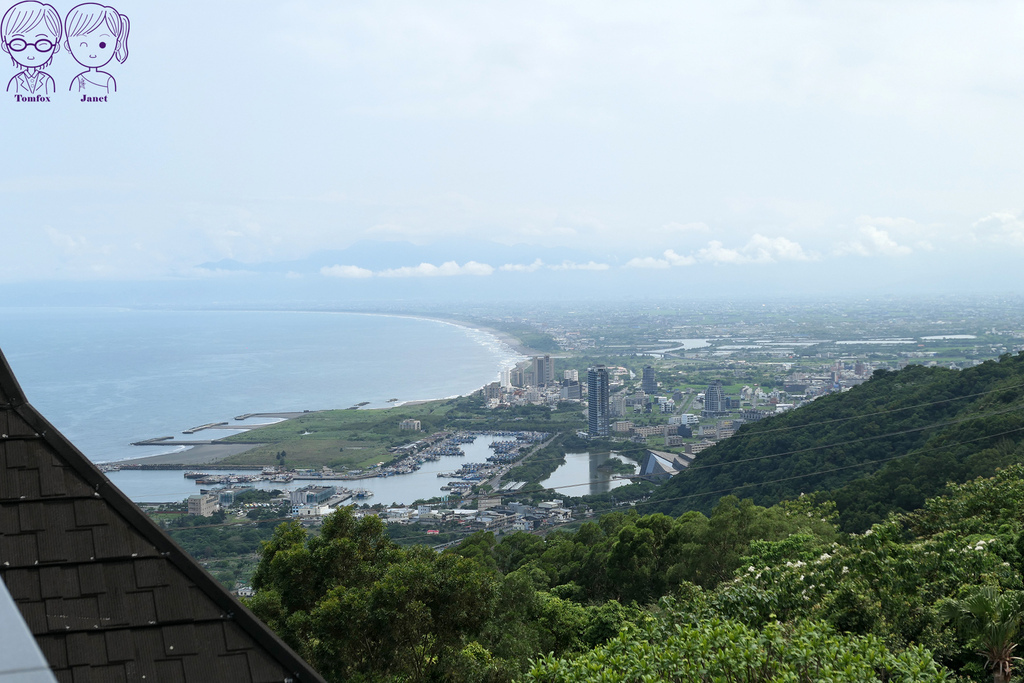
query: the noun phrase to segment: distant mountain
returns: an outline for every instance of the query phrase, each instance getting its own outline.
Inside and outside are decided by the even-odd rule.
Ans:
[[[732,437],[702,452],[689,470],[678,475],[658,490],[643,512],[662,512],[675,516],[692,509],[708,512],[722,496],[733,494],[765,506],[809,492],[836,502],[844,531],[859,531],[884,518],[889,512],[915,509],[942,490],[947,482],[961,482],[980,476],[991,476],[997,468],[1024,460],[1024,353],[961,371],[912,365],[899,372],[877,370],[871,380],[846,392],[825,396],[797,410],[744,426]]]

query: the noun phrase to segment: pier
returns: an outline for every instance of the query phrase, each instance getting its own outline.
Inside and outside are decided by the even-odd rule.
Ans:
[[[221,427],[228,424],[228,422],[217,422],[215,423],[209,423],[188,429],[185,430],[181,433],[190,435],[203,430],[212,428]]]
[[[272,417],[288,419],[299,417],[314,411],[304,410],[300,412],[270,412],[248,413],[234,417],[234,420],[241,421],[254,417]]]
[[[177,446],[181,445],[184,446],[207,445],[217,443],[212,440],[174,440],[174,437],[160,437],[137,442],[131,442],[131,446]]]

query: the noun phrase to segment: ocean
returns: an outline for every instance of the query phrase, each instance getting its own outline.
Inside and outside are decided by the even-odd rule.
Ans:
[[[235,415],[254,412],[282,412],[344,408],[366,401],[369,408],[390,406],[389,399],[404,401],[443,398],[469,393],[498,378],[500,371],[523,358],[488,332],[444,322],[411,317],[349,313],[266,311],[164,311],[100,308],[0,308],[0,346],[30,402],[96,464],[172,451],[155,447],[132,447],[130,442],[162,436],[180,435],[183,430],[206,423],[232,420]]]

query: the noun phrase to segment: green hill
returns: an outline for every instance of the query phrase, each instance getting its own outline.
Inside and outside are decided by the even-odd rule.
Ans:
[[[1024,460],[1024,354],[993,360],[963,371],[913,365],[898,372],[878,370],[870,381],[845,392],[824,397],[794,411],[741,427],[734,436],[702,452],[691,468],[661,487],[641,511],[679,515],[688,510],[710,511],[721,496],[734,494],[764,505],[814,492],[817,498],[835,500],[844,531],[859,531],[882,519],[890,512],[918,509],[926,498],[938,494],[948,482],[963,482],[978,476],[991,476],[996,468]]]

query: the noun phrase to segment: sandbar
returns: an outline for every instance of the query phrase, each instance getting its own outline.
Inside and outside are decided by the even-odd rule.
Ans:
[[[212,443],[193,446],[185,451],[136,458],[117,462],[121,465],[162,465],[167,464],[198,465],[215,463],[230,456],[246,452],[263,444],[241,443]]]

